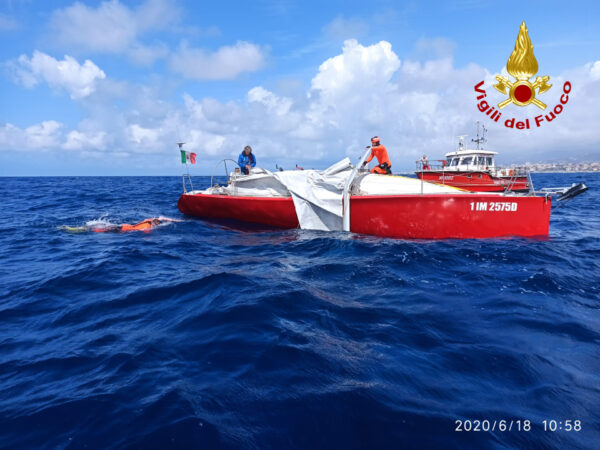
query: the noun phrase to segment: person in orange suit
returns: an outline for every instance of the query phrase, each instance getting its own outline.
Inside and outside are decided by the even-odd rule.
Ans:
[[[155,218],[146,219],[136,224],[127,224],[117,225],[109,227],[97,228],[93,228],[92,231],[97,232],[108,232],[113,231],[113,232],[142,231],[149,231],[153,226],[157,226],[162,222],[161,219]]]
[[[371,173],[378,174],[392,174],[391,167],[392,165],[387,152],[385,146],[381,145],[379,137],[375,136],[371,139],[372,144],[371,153],[365,162],[367,165],[375,156],[379,164],[372,169],[371,168]]]
[[[157,218],[150,218],[152,219],[147,219],[143,221],[133,225],[127,224],[123,224],[120,231],[143,231],[150,230],[152,227],[160,224],[161,220]]]

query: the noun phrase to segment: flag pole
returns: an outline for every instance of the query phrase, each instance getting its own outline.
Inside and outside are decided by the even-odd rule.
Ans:
[[[192,191],[194,190],[193,185],[190,174],[189,170],[189,166],[187,162],[187,157],[186,159],[186,167],[188,179],[189,180]]]
[[[185,161],[187,177],[191,187],[192,191],[194,190],[193,185],[189,171],[189,167],[187,161],[187,153],[183,149],[184,142],[178,142],[177,144],[180,150],[180,152],[185,152]],[[185,186],[185,182],[183,183],[184,187],[184,192],[186,192]],[[185,176],[186,175],[182,176],[185,177]]]

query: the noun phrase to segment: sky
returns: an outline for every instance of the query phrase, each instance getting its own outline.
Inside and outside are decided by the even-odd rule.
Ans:
[[[64,1],[0,0],[0,176],[125,175],[175,175],[184,172],[176,142],[185,142],[185,149],[197,153],[197,164],[189,168],[192,174],[210,175],[223,158],[236,159],[245,145],[252,145],[259,166],[271,170],[280,167],[324,168],[347,156],[356,161],[375,134],[387,148],[395,171],[410,171],[424,153],[432,161],[455,149],[458,135],[475,136],[477,119],[488,127],[488,149],[499,152],[498,162],[505,164],[546,161],[600,161],[600,7],[598,2],[531,1],[515,3],[469,0],[446,2],[416,1],[202,1],[152,0]],[[537,76],[550,75],[551,90],[537,96],[549,106],[544,112],[533,106],[507,105],[498,124],[478,110],[474,86],[482,80],[491,106],[507,98],[493,88],[495,75],[504,74],[522,21],[526,22],[539,68]],[[554,120],[528,130],[508,129],[503,123],[505,118],[531,119],[558,106],[566,80],[573,86],[567,102]]]

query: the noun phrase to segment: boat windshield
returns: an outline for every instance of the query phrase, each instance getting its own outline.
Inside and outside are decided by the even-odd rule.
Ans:
[[[457,166],[458,164],[459,159],[457,158],[453,158],[451,164],[449,165],[453,166]]]
[[[467,165],[471,164],[472,158],[473,157],[466,157],[462,159],[462,164]]]
[[[486,158],[487,162],[486,164],[489,166],[492,166],[493,164],[493,159],[492,157],[488,157]]]

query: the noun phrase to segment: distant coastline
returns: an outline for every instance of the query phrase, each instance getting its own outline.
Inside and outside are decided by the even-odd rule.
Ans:
[[[600,162],[567,163],[529,163],[529,162],[524,165],[529,168],[532,173],[593,173],[600,172]]]
[[[600,173],[600,171],[596,170],[531,170],[531,173]]]

